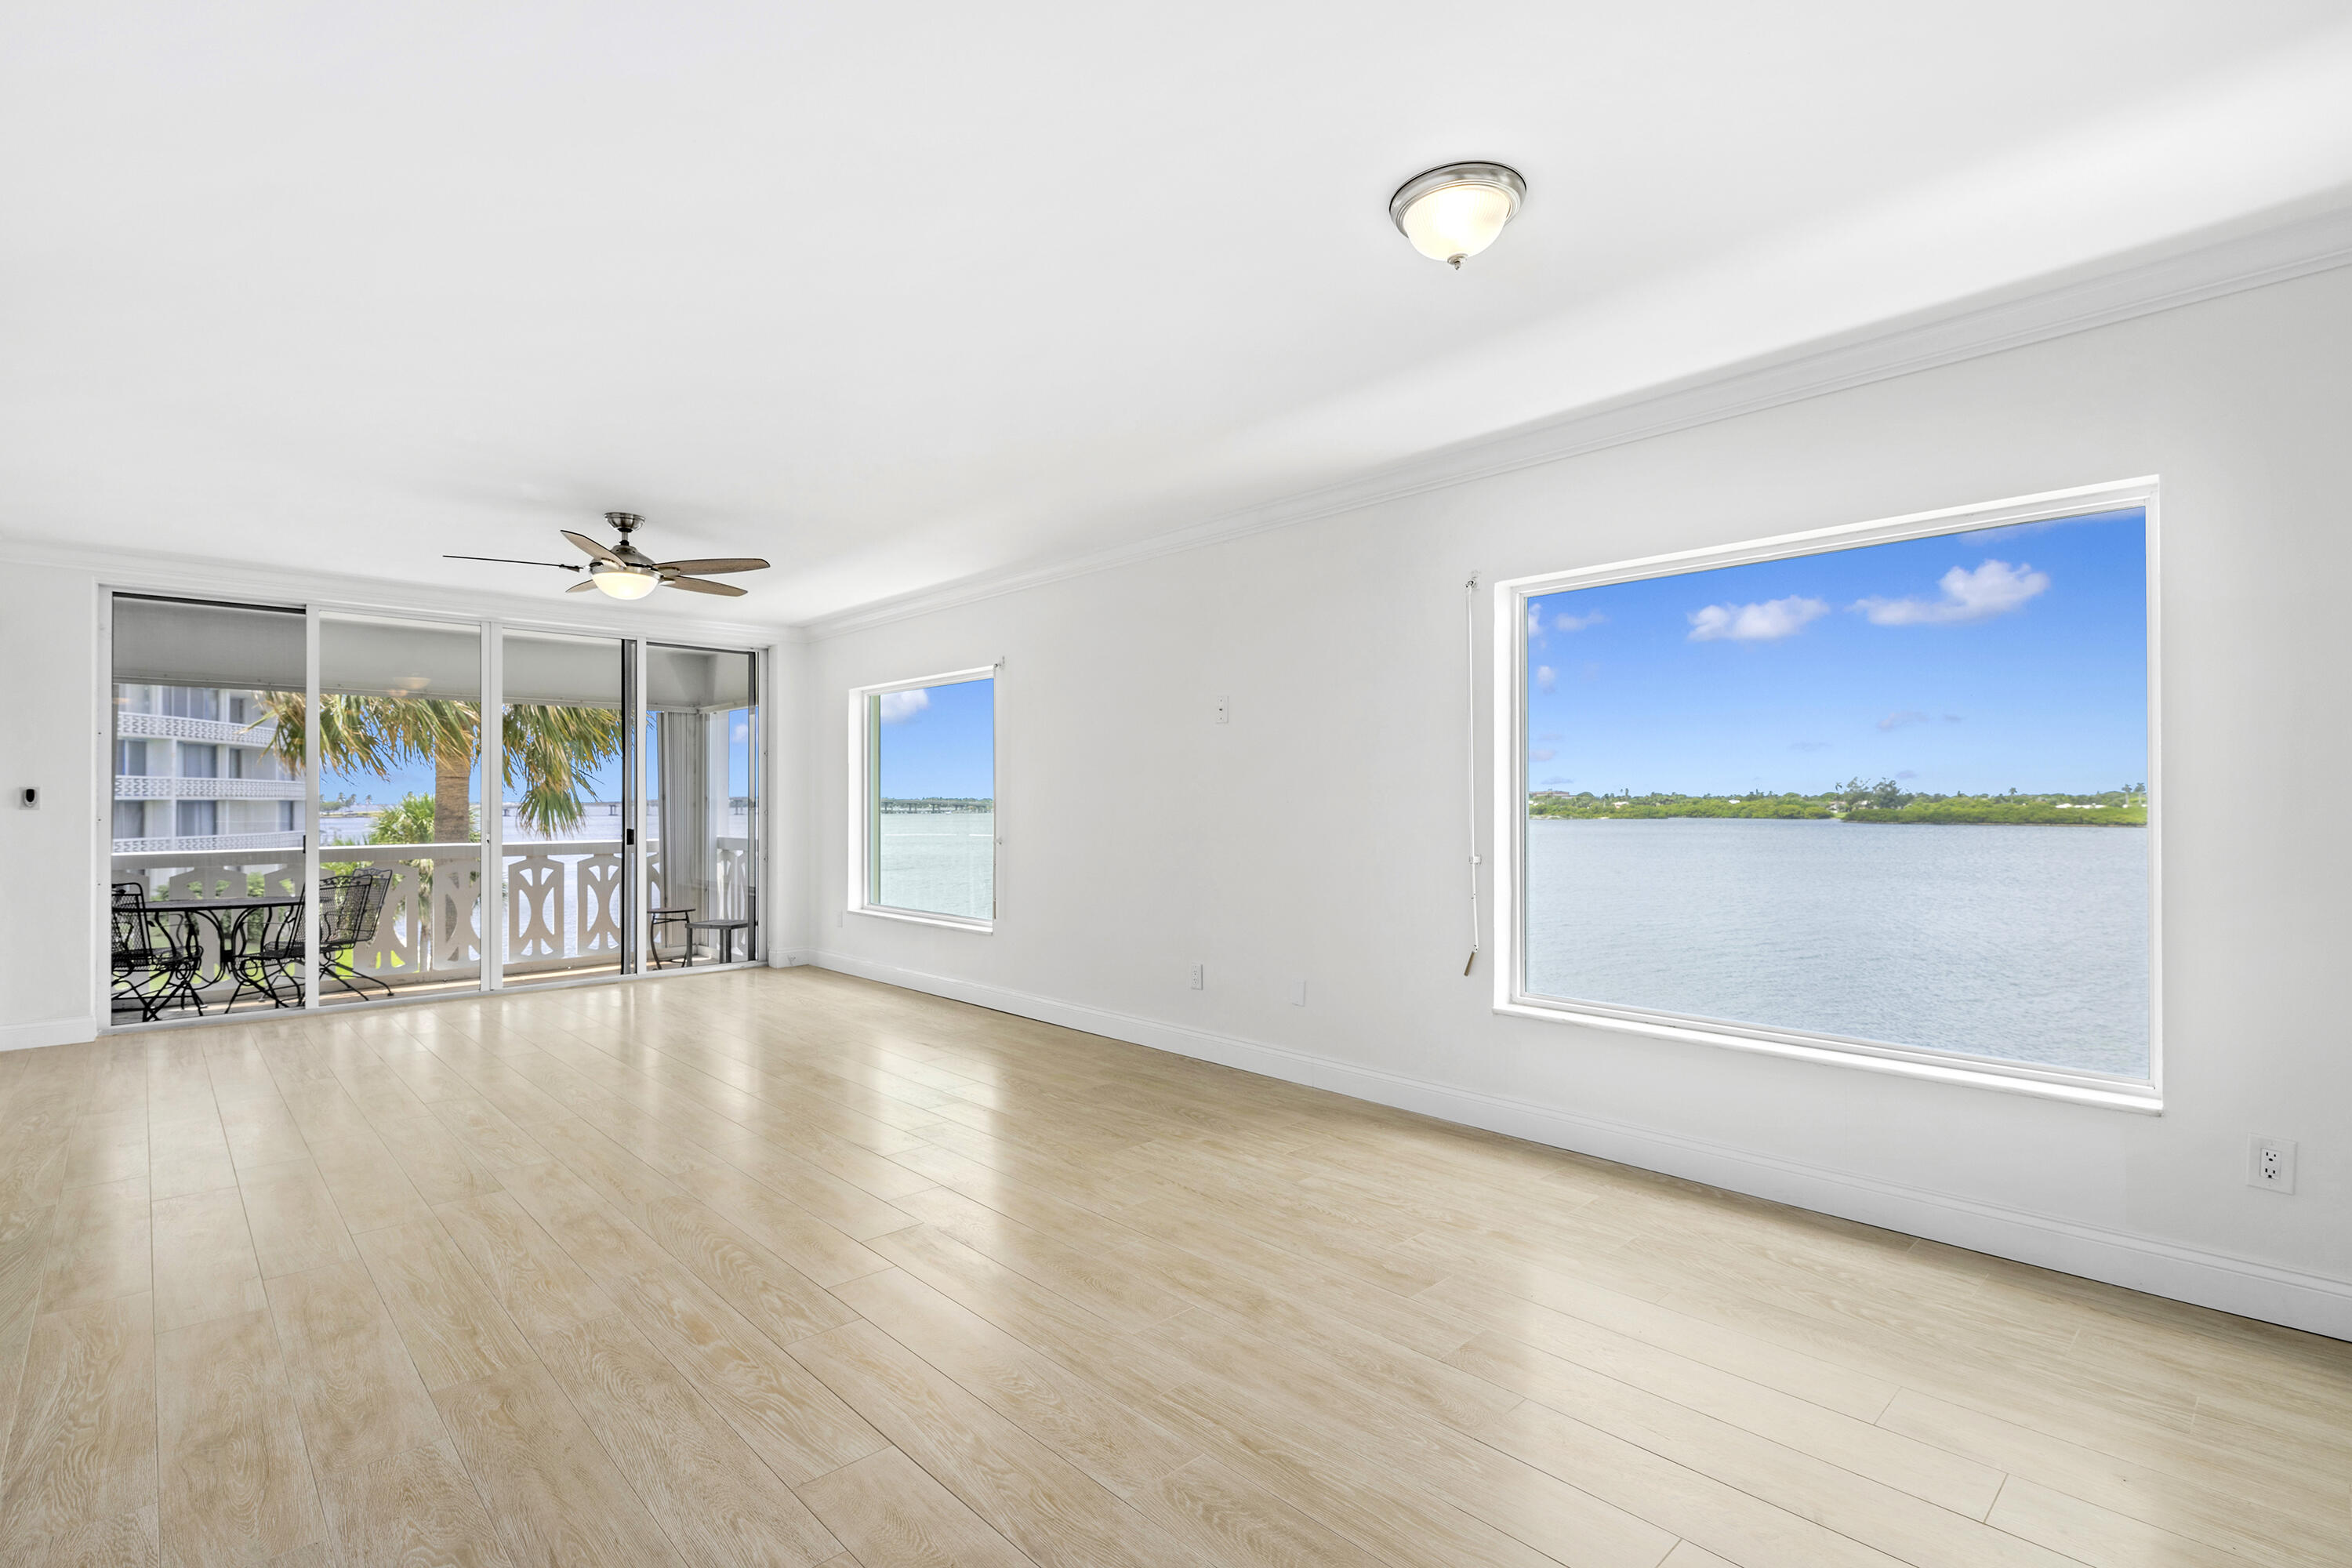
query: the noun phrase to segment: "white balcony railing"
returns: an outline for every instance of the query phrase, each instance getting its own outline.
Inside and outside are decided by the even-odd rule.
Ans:
[[[302,799],[307,794],[307,782],[299,778],[284,779],[137,774],[117,774],[114,779],[114,798],[121,800],[170,799]]]
[[[324,845],[320,859],[330,874],[344,867],[381,867],[395,874],[373,933],[349,955],[358,973],[396,988],[478,977],[482,960],[478,844]],[[503,972],[511,975],[588,966],[601,955],[617,960],[621,943],[621,844],[616,840],[571,840],[509,845],[504,854],[507,887]],[[269,850],[226,848],[180,850],[121,840],[112,858],[113,876],[142,880],[157,905],[188,900],[292,895],[299,887],[302,861],[298,835],[294,846]],[[719,839],[714,918],[749,919],[753,887],[747,839]],[[231,983],[220,978],[215,932],[198,921],[207,982],[199,992],[208,1001],[226,995]],[[647,851],[648,907],[665,907],[658,844]]]
[[[247,746],[266,747],[275,739],[275,721],[220,721],[149,713],[120,711],[115,716],[115,732],[121,738],[152,737]]]

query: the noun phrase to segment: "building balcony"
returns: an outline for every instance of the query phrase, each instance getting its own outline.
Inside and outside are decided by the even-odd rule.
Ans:
[[[184,799],[201,800],[301,800],[307,795],[307,784],[300,778],[282,779],[128,774],[117,774],[114,780],[114,798],[118,800]]]
[[[220,834],[187,837],[115,838],[110,846],[120,866],[125,857],[154,863],[156,857],[184,860],[192,856],[209,856],[215,852],[300,849],[305,838],[300,831],[286,832],[272,831],[241,834]]]
[[[139,712],[116,712],[115,730],[118,738],[158,738],[250,747],[266,747],[273,742],[277,731],[273,720],[247,721],[209,720]]]

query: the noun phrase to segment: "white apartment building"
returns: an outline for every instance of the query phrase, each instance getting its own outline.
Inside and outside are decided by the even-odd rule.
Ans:
[[[119,683],[115,688],[113,847],[118,852],[293,847],[301,844],[299,806],[305,783],[269,750],[276,733],[255,690]]]

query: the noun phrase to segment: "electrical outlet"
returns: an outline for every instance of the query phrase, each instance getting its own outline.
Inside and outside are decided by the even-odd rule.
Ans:
[[[2296,1143],[2290,1140],[2257,1135],[2252,1140],[2250,1152],[2249,1184],[2262,1189],[2286,1194],[2294,1192]]]
[[[1190,988],[1196,990],[1204,990],[1204,965],[1197,963],[1190,967],[1189,981]]]
[[[1225,724],[1230,722],[1230,698],[1226,696],[1217,696],[1214,704],[1214,721],[1219,724]]]
[[[17,792],[19,807],[23,809],[38,809],[40,803],[38,786],[22,786]]]

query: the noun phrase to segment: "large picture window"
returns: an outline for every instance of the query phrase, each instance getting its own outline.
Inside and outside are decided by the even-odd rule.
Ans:
[[[854,906],[867,912],[907,915],[985,928],[995,916],[995,671],[992,668],[861,689],[853,694],[852,728],[859,745],[855,774],[861,782],[851,884]]]
[[[2153,486],[2137,483],[1504,584],[1497,601],[1510,647],[1506,799],[1515,885],[1501,1005],[1654,1032],[1986,1080],[2122,1103],[2153,1103],[2157,1079],[2150,634]]]

